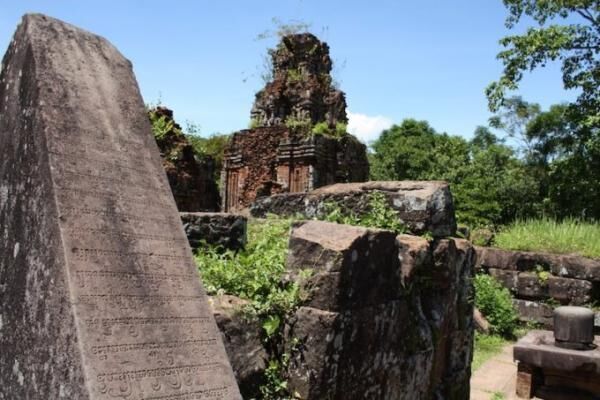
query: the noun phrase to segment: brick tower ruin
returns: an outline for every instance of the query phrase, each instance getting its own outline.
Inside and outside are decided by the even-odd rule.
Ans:
[[[225,154],[221,187],[224,211],[238,210],[248,206],[258,197],[287,192],[303,192],[334,183],[367,181],[369,172],[366,146],[346,132],[347,119],[345,94],[333,86],[331,74],[332,63],[328,45],[309,33],[285,35],[276,48],[270,51],[273,68],[273,78],[257,94],[251,113],[252,128],[234,133]]]

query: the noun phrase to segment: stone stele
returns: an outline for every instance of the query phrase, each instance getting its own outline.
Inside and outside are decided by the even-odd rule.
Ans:
[[[43,15],[26,15],[18,28],[3,60],[0,86],[0,399],[93,399],[156,400],[241,399],[222,341],[200,282],[159,155],[130,62],[105,39]]]

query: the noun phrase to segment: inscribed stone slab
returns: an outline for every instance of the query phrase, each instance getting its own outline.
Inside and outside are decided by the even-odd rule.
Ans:
[[[159,156],[130,63],[107,40],[54,19],[38,14],[24,16],[4,58],[0,78],[0,399],[99,399],[158,400],[241,399],[235,380],[197,272]]]

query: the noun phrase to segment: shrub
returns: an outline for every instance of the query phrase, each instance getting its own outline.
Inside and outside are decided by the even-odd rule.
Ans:
[[[290,398],[284,373],[291,354],[280,353],[283,326],[287,317],[300,303],[303,297],[300,288],[301,280],[308,277],[309,271],[302,271],[296,281],[284,279],[288,237],[292,220],[276,219],[259,220],[251,219],[248,225],[248,244],[244,250],[235,252],[207,246],[199,249],[195,258],[208,294],[227,293],[250,301],[250,307],[244,310],[247,316],[260,319],[262,325],[266,347],[272,353],[264,377],[266,382],[260,389],[263,400]]]
[[[330,129],[328,123],[326,122],[319,122],[312,127],[311,133],[314,135],[327,135],[330,133]]]
[[[337,137],[341,137],[345,135],[347,132],[347,125],[346,123],[338,122],[335,127],[335,132]]]
[[[179,133],[174,131],[174,122],[171,120],[167,120],[166,116],[160,116],[154,111],[150,111],[149,116],[153,133],[156,140],[159,141],[165,138],[168,133],[172,132]]]
[[[479,274],[475,276],[474,284],[475,288],[475,303],[477,307],[483,314],[490,324],[491,333],[501,335],[508,337],[513,337],[517,323],[517,314],[514,308],[511,293],[492,277],[485,274]]]
[[[306,118],[305,119],[299,118],[292,116],[288,116],[285,121],[285,125],[292,133],[299,134],[309,134],[311,131],[312,124],[310,119]]]
[[[368,210],[362,214],[356,214],[342,209],[338,204],[331,202],[325,204],[327,214],[322,219],[329,222],[351,225],[390,230],[399,234],[405,232],[405,227],[400,221],[398,212],[390,207],[384,194],[377,191],[369,193]]]

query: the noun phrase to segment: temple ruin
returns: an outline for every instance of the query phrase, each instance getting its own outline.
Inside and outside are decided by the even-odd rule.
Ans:
[[[224,211],[241,209],[249,206],[256,198],[273,194],[291,192],[305,192],[326,185],[342,182],[360,182],[368,180],[369,170],[365,145],[346,132],[347,119],[345,94],[333,86],[331,74],[332,63],[328,45],[309,33],[286,35],[274,50],[270,51],[273,68],[273,79],[257,94],[251,113],[251,128],[234,133],[225,154],[221,180],[221,193]]]

